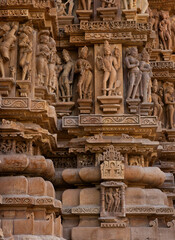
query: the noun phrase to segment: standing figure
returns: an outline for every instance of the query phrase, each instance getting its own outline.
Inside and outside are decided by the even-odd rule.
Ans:
[[[166,108],[166,115],[167,119],[166,123],[166,127],[171,129],[174,128],[174,108],[175,102],[173,96],[174,91],[174,87],[173,83],[167,82],[166,81],[164,88],[165,86],[164,92],[165,90],[164,99],[164,100]]]
[[[132,47],[127,49],[126,54],[125,62],[126,66],[128,69],[128,76],[129,86],[127,94],[127,99],[134,99],[137,97],[139,97],[138,90],[139,90],[138,88],[141,80],[142,74],[139,68],[138,51],[136,47]]]
[[[73,0],[69,0],[65,3],[62,3],[62,0],[56,0],[57,6],[57,12],[58,16],[72,16],[73,6],[74,8],[74,2]],[[68,9],[66,12],[67,6],[67,4],[69,4]]]
[[[49,42],[49,38],[50,32],[47,30],[41,30],[39,34],[39,44],[37,50],[36,68],[37,70],[37,82],[39,85],[47,87],[48,86],[49,78],[49,69],[48,64],[50,53]]]
[[[55,40],[51,37],[49,39],[49,43],[48,45],[50,49],[50,54],[48,59],[49,77],[48,88],[49,92],[55,92],[56,90],[56,85],[57,81],[56,76],[56,71],[55,67],[56,61],[56,44]]]
[[[113,56],[111,50],[109,43],[107,42],[109,41],[105,41],[104,46],[104,55],[103,57],[99,56],[97,56],[97,65],[99,69],[104,71],[103,80],[103,87],[102,92],[103,90],[103,95],[106,95],[106,97],[108,92],[108,96],[109,96],[113,95],[114,91],[115,90],[116,90],[117,85],[117,81],[118,71],[120,67],[120,62],[119,49],[115,47],[114,54]]]
[[[16,38],[15,34],[18,28],[18,26],[14,24],[12,25],[12,29],[9,24],[5,23],[4,25],[0,26],[0,72],[3,78],[5,77],[5,68],[4,66],[5,62],[9,61],[10,59],[10,51],[13,45],[17,38]]]
[[[79,9],[87,10],[91,10],[91,4],[92,0],[79,0]]]
[[[29,80],[31,73],[32,51],[32,42],[31,37],[33,29],[29,26],[24,26],[21,30],[19,37],[19,64],[22,69],[22,81],[26,80],[26,75]]]
[[[69,52],[68,51],[64,49],[62,53],[63,57],[63,59],[65,62],[64,66],[63,64],[63,69],[59,78],[59,83],[60,97],[64,103],[66,101],[70,102],[72,97],[72,88],[74,73],[74,63],[70,56]]]
[[[142,15],[143,14],[147,11],[149,5],[148,0],[123,0],[123,5],[125,10],[132,9],[139,9]]]
[[[148,86],[151,84],[152,70],[152,69],[149,62],[150,57],[148,51],[147,53],[146,49],[143,49],[142,54],[141,52],[141,56],[140,69],[142,73],[142,77],[141,81],[142,89],[143,101],[144,103],[148,103],[150,98],[151,93],[150,90],[151,88]]]
[[[114,210],[112,211],[116,212],[119,211],[120,201],[120,195],[119,188],[116,188],[116,190],[113,195],[114,199]]]
[[[136,0],[123,0],[124,9],[126,10],[136,8]]]
[[[154,79],[152,87],[152,101],[154,104],[153,111],[153,115],[158,117],[159,122],[160,121],[162,120],[163,108],[164,105],[161,99],[161,97],[158,92],[158,84],[157,79]]]
[[[170,20],[169,13],[162,10],[161,12],[160,10],[160,15],[159,30],[159,34],[160,40],[162,44],[163,49],[166,50],[171,50],[172,43],[171,36],[171,25]]]
[[[110,191],[106,192],[106,211],[108,212],[112,212],[114,204],[113,189],[114,188],[109,188],[109,190]]]
[[[93,81],[92,67],[90,63],[87,59],[88,55],[88,49],[86,46],[82,48],[79,54],[79,58],[76,63],[75,66],[75,73],[79,73],[79,80],[77,85],[78,91],[78,95],[80,99],[90,99],[92,96],[92,79]]]

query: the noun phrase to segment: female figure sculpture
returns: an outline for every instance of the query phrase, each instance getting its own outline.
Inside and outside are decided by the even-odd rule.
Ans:
[[[111,188],[110,187],[108,192],[106,192],[106,203],[107,207],[106,205],[106,211],[108,212],[112,212],[112,211],[114,204],[113,189]]]
[[[75,73],[79,73],[79,80],[77,85],[78,91],[78,95],[80,99],[90,99],[92,94],[92,82],[93,76],[92,71],[92,67],[90,63],[87,59],[88,55],[88,49],[86,46],[82,48],[79,55],[79,59],[77,61],[75,65]]]
[[[174,108],[175,102],[173,96],[174,91],[174,87],[173,83],[167,82],[165,84],[165,90],[164,99],[166,107],[166,114],[167,120],[166,124],[167,128],[171,128],[170,129],[174,128]]]
[[[164,50],[171,50],[172,43],[171,36],[171,25],[169,15],[169,13],[164,11],[161,11],[160,14],[159,31],[160,40],[161,40],[163,47]]]
[[[132,47],[127,49],[126,54],[125,62],[126,66],[128,69],[128,76],[129,86],[127,94],[127,99],[135,99],[137,95],[138,98],[139,97],[138,90],[139,85],[141,80],[142,75],[140,70],[139,68],[138,51],[136,47]]]
[[[142,88],[143,102],[145,103],[149,102],[150,97],[151,93],[151,81],[152,73],[152,69],[149,63],[150,56],[149,55],[147,51],[145,50],[147,49],[143,49],[141,56],[140,69],[142,73],[142,82],[141,80]]]
[[[156,78],[153,82],[152,89],[152,101],[154,104],[153,111],[153,115],[158,117],[159,122],[160,121],[162,120],[163,108],[164,105],[161,99],[161,97],[158,93],[158,83]]]
[[[39,34],[39,43],[37,51],[37,59],[36,63],[38,82],[39,85],[47,87],[48,86],[49,78],[49,71],[48,62],[50,54],[49,41],[49,36],[50,34],[48,30],[42,30]]]

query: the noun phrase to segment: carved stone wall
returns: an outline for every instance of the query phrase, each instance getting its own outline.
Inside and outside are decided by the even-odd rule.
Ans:
[[[164,239],[175,240],[175,186],[174,182],[175,168],[175,118],[174,114],[175,98],[175,15],[174,0],[25,0],[0,0],[0,7],[0,239],[11,240],[53,239],[82,240],[129,240]]]

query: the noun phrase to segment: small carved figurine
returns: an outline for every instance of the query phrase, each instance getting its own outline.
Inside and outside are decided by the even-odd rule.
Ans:
[[[171,50],[172,43],[171,36],[171,24],[169,14],[168,12],[162,10],[161,12],[160,10],[160,16],[159,29],[159,33],[160,41],[162,45],[162,48],[165,50]]]
[[[74,72],[74,63],[70,56],[69,52],[68,51],[64,49],[62,53],[63,57],[63,59],[65,62],[65,63],[62,68],[64,68],[63,69],[59,78],[58,84],[59,84],[60,95],[61,95],[60,97],[64,103],[66,101],[70,102],[72,97],[72,87]]]
[[[114,204],[113,189],[114,188],[109,188],[108,192],[106,192],[106,211],[108,212],[112,212]]]
[[[128,76],[129,86],[127,94],[127,99],[134,99],[137,97],[139,97],[138,88],[141,80],[142,74],[139,68],[138,51],[136,47],[132,47],[127,49],[126,54],[125,62],[126,66],[128,69]]]
[[[87,10],[91,10],[91,4],[92,0],[79,0],[79,9]]]
[[[158,84],[157,79],[154,79],[152,86],[152,101],[154,104],[153,111],[153,115],[158,117],[159,122],[160,121],[162,120],[163,108],[164,105],[161,99],[161,97],[158,92]]]
[[[0,27],[0,72],[3,78],[5,77],[5,70],[4,66],[5,62],[9,61],[10,59],[10,51],[14,44],[17,38],[16,38],[15,34],[18,28],[19,27],[15,24],[12,24],[12,27],[7,23],[1,26]]]
[[[175,103],[173,95],[174,91],[174,87],[173,83],[167,82],[164,85],[164,99],[166,110],[166,115],[167,119],[166,123],[166,127],[171,129],[174,128],[174,107]]]
[[[26,80],[26,75],[28,80],[30,77],[31,68],[32,56],[32,42],[30,38],[31,35],[33,30],[30,26],[25,26],[21,29],[19,37],[19,64],[22,69],[22,81]]]
[[[150,97],[151,93],[151,86],[150,88],[152,73],[152,69],[149,63],[150,55],[149,57],[149,53],[145,50],[147,49],[143,49],[142,53],[141,54],[140,71],[141,69],[142,74],[142,78],[141,82],[142,88],[143,102],[145,103],[149,102]]]
[[[75,65],[75,73],[79,73],[79,80],[77,85],[78,91],[78,95],[80,99],[90,99],[92,96],[92,82],[93,76],[92,71],[92,67],[90,63],[87,59],[88,55],[88,49],[86,46],[82,48],[79,55],[79,59],[77,61]]]
[[[99,56],[97,56],[97,66],[99,69],[104,71],[103,80],[103,87],[102,92],[103,90],[103,95],[106,95],[106,97],[108,92],[108,96],[114,95],[116,92],[116,88],[118,88],[120,86],[121,82],[117,79],[118,75],[118,71],[120,67],[120,56],[119,49],[117,48],[114,49],[114,54],[112,54],[111,48],[108,42],[109,41],[105,41],[104,46],[104,55],[103,57]]]
[[[116,189],[113,195],[114,199],[114,207],[113,211],[116,212],[120,211],[119,210],[120,204],[120,193],[119,188],[116,188]]]

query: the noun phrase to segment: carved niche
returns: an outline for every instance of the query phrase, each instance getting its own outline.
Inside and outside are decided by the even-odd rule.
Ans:
[[[100,165],[101,173],[101,178],[107,180],[119,180],[124,179],[124,158],[111,144],[107,150],[98,156],[98,161],[100,162],[104,162]]]
[[[105,182],[101,183],[101,207],[100,216],[102,219],[108,217],[110,217],[110,220],[113,216],[114,220],[117,217],[125,217],[125,190],[126,186],[125,184],[121,182],[109,181],[110,182]]]
[[[121,64],[122,62],[122,53],[121,46],[117,44],[111,44],[110,45],[108,41],[105,41],[103,45],[99,45],[95,47],[96,55],[96,66],[95,70],[96,78],[97,79],[95,93],[98,100],[100,104],[100,109],[102,109],[103,113],[122,113],[122,108],[123,110],[122,104],[123,80]]]

